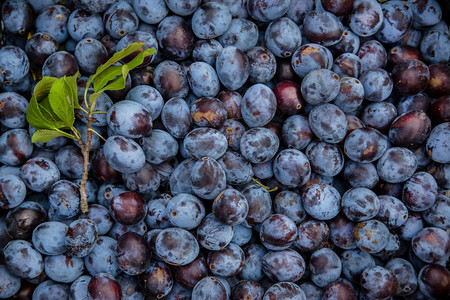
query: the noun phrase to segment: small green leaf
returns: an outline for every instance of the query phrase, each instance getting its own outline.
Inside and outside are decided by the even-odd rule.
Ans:
[[[55,81],[51,89],[48,97],[50,106],[48,109],[68,128],[72,126],[74,122],[74,107],[73,103],[74,101],[73,96],[73,92],[71,88],[67,82],[64,77]]]
[[[44,143],[49,141],[55,138],[63,136],[73,139],[76,137],[68,133],[58,130],[39,129],[33,134],[32,139],[31,138],[32,143]]]
[[[119,76],[115,79],[106,85],[102,90],[104,91],[108,91],[119,90],[125,88],[126,84],[126,79],[130,70],[129,69],[127,65],[123,65],[122,68],[121,72],[121,76]]]
[[[91,75],[86,85],[87,88],[89,88],[94,80],[95,79],[103,72],[110,67],[124,58],[128,56],[141,48],[144,44],[145,43],[134,43],[127,46],[127,47],[116,53],[105,63],[98,67],[95,74]]]
[[[152,55],[155,51],[155,49],[148,49],[139,53],[129,62],[125,64],[118,66],[112,66],[101,73],[95,78],[94,83],[94,91],[96,92],[102,89],[107,85],[109,81],[114,80],[116,77],[124,74],[123,70],[123,66],[127,66],[130,71],[143,63],[145,57]],[[126,80],[126,75],[125,78]]]

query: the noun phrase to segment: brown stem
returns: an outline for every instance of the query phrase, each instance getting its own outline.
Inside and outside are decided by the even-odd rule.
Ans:
[[[87,137],[86,142],[82,148],[82,150],[84,161],[82,177],[80,184],[80,197],[81,195],[80,204],[81,211],[84,215],[89,211],[87,199],[86,186],[88,178],[89,162],[89,158],[91,145],[92,135],[93,134],[91,130],[89,130],[92,126],[92,116],[91,112],[88,116],[87,131]]]

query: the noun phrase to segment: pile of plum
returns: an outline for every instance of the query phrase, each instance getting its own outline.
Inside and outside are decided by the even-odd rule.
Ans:
[[[391,1],[355,0],[5,0],[1,6],[2,33],[0,57],[0,299],[190,299],[197,300],[410,299],[449,299],[450,291],[450,73],[449,1],[425,0]],[[107,92],[98,99],[93,129],[100,134],[93,137],[88,186],[89,213],[81,213],[79,185],[83,169],[83,156],[78,143],[64,137],[33,144],[30,139],[35,130],[26,122],[26,110],[35,85],[44,76],[60,77],[82,72],[78,82],[80,105],[88,77],[113,54],[136,41],[157,51],[128,75],[125,89]],[[78,109],[75,126],[85,139],[87,115]]]

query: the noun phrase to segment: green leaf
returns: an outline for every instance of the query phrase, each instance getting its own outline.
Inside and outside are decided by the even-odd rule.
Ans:
[[[67,127],[71,127],[74,122],[74,117],[73,92],[71,88],[67,82],[64,77],[55,81],[50,91],[48,98],[50,107],[46,109],[51,110],[52,116],[53,114]]]
[[[51,106],[50,101],[48,97],[46,97],[38,104],[42,115],[43,115],[46,120],[50,120],[53,126],[49,129],[63,128],[67,128],[67,127],[63,121],[54,113]]]
[[[32,143],[44,143],[49,141],[55,138],[63,136],[68,138],[75,139],[75,136],[72,135],[68,133],[58,130],[39,129],[33,134],[32,139],[31,138]]]
[[[56,80],[56,78],[50,77],[43,77],[43,79],[38,82],[34,90],[28,106],[26,110],[26,118],[29,124],[38,129],[51,129],[55,128],[55,126],[53,118],[44,112],[44,114],[41,110],[41,106],[39,103],[47,97],[52,85]]]
[[[124,74],[123,70],[123,66],[127,66],[130,71],[143,63],[145,57],[152,55],[155,51],[155,49],[148,49],[139,53],[129,62],[120,66],[112,66],[101,73],[95,78],[94,83],[94,91],[96,92],[102,89],[107,85],[109,81],[114,80],[116,77]],[[126,80],[126,75],[125,78]]]
[[[82,107],[79,105],[78,98],[78,89],[77,80],[81,75],[78,71],[75,75],[67,77],[63,77],[66,82],[68,86],[68,89],[70,89],[72,102],[73,102],[73,106],[75,109],[79,109]]]
[[[89,88],[94,80],[95,79],[103,72],[116,63],[138,50],[145,43],[134,43],[127,46],[127,47],[116,53],[105,63],[98,67],[95,74],[91,75],[86,85],[87,88]]]

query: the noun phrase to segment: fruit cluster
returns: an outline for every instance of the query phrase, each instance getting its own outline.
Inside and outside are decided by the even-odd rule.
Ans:
[[[449,299],[450,295],[450,191],[450,41],[449,30],[450,2],[434,0],[87,0],[4,0],[1,7],[2,33],[0,53],[0,298],[29,299],[191,299],[196,300],[411,299]],[[80,72],[73,127],[81,134],[78,142],[62,135],[46,142],[31,143],[36,130],[27,121],[30,99],[36,95],[35,86],[42,78],[72,76]],[[83,91],[95,93],[88,78],[115,54],[133,43],[143,43],[142,49],[156,50],[126,75],[123,88],[109,90],[97,97],[94,118],[89,117]],[[80,187],[86,170],[90,171],[85,188],[90,209],[85,213],[80,205]],[[39,103],[44,116],[58,109],[44,94]],[[84,161],[83,144],[91,134],[89,170]],[[117,68],[131,62],[137,53],[115,62]]]

